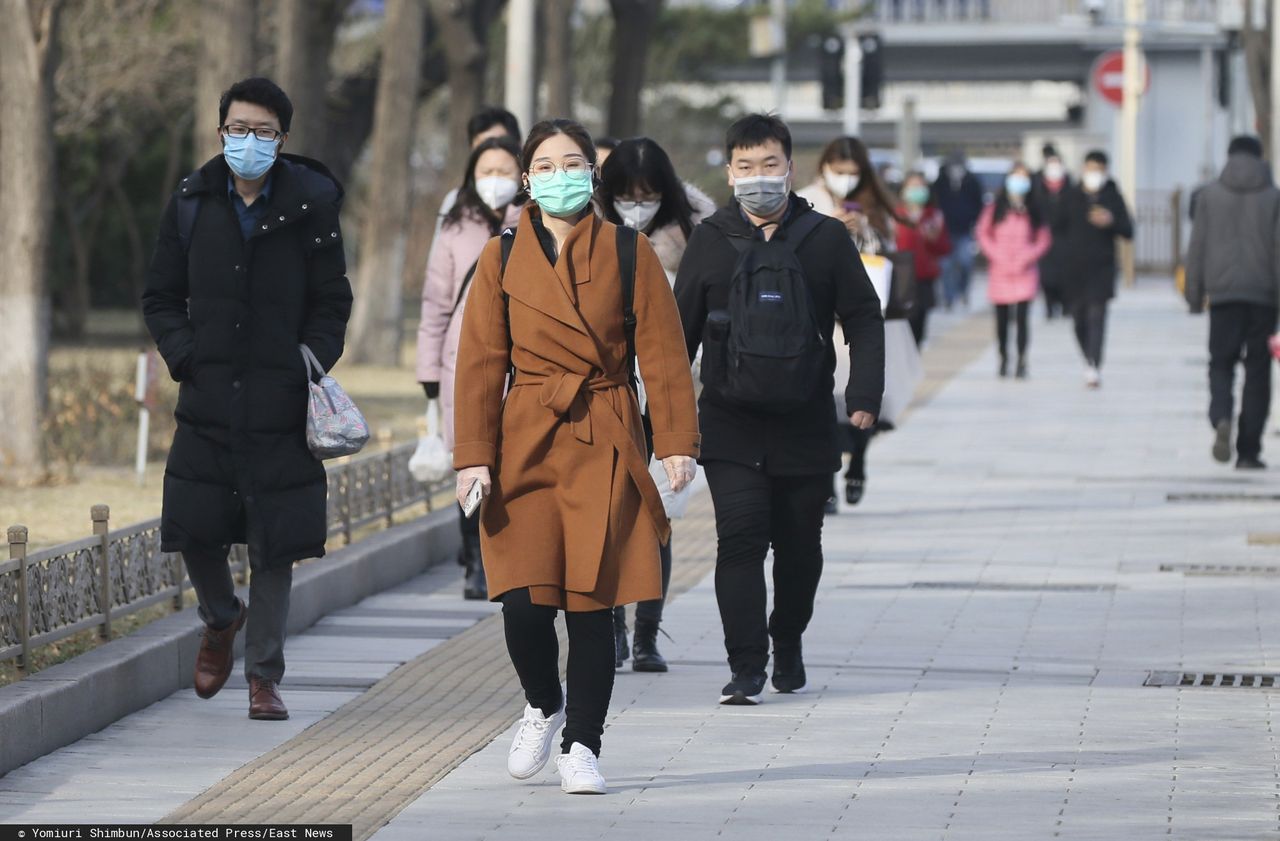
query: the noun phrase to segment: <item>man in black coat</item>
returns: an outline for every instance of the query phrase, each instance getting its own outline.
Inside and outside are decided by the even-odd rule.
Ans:
[[[1072,184],[1061,157],[1053,144],[1046,144],[1043,148],[1044,166],[1033,178],[1032,195],[1044,218],[1052,220],[1064,193]],[[1040,285],[1044,295],[1047,319],[1052,320],[1065,312],[1064,291],[1068,283],[1066,272],[1067,255],[1061,241],[1055,238],[1050,248],[1039,261]]]
[[[1116,294],[1116,238],[1133,239],[1133,226],[1129,212],[1117,186],[1108,174],[1108,157],[1103,151],[1095,150],[1087,154],[1079,183],[1065,189],[1053,217],[1053,236],[1063,255],[1067,282],[1065,290],[1066,303],[1074,320],[1075,333],[1086,364],[1085,381],[1088,388],[1100,388],[1108,303]]]
[[[323,165],[305,158],[279,154],[287,139],[293,108],[286,94],[268,79],[252,78],[233,85],[220,99],[218,129],[225,151],[182,180],[165,210],[142,301],[145,320],[173,379],[180,383],[176,432],[165,470],[161,549],[182,554],[206,625],[195,669],[195,689],[200,698],[213,697],[230,677],[236,632],[248,621],[244,666],[250,689],[249,716],[258,720],[289,717],[277,689],[284,672],[283,647],[294,561],[325,554],[327,474],[308,448],[305,437],[309,376],[300,345],[305,343],[328,371],[340,358],[352,302],[338,220],[343,190]],[[236,597],[227,558],[234,543],[247,543],[252,571],[248,608]]]
[[[821,530],[833,473],[842,465],[833,400],[835,353],[832,343],[834,319],[840,317],[850,349],[852,371],[845,395],[845,410],[856,428],[870,429],[880,409],[884,378],[884,330],[880,304],[844,224],[820,214],[792,192],[791,133],[777,117],[751,114],[730,127],[726,142],[730,181],[736,198],[693,231],[676,278],[675,291],[691,360],[709,332],[702,365],[704,388],[699,404],[705,470],[715,506],[718,538],[716,588],[732,679],[721,693],[721,704],[756,704],[763,693],[771,637],[774,654],[773,688],[778,692],[795,692],[806,684],[800,641],[811,617],[822,568]],[[712,385],[714,332],[731,309],[729,299],[743,279],[734,280],[740,249],[751,256],[754,242],[779,240],[798,258],[811,310],[822,343],[811,388],[783,411],[780,406],[727,400]],[[771,545],[774,552],[774,611],[767,617],[764,563]],[[759,312],[784,310],[783,294],[759,290]],[[779,382],[774,390],[780,397],[790,383]],[[729,330],[750,330],[734,322]]]
[[[1209,417],[1215,431],[1212,453],[1219,462],[1230,462],[1236,364],[1243,363],[1245,376],[1236,445],[1237,469],[1262,469],[1261,450],[1271,399],[1272,358],[1267,342],[1276,331],[1280,300],[1280,195],[1258,137],[1240,136],[1230,142],[1227,163],[1218,180],[1203,187],[1198,193],[1194,223],[1186,261],[1186,298],[1193,313],[1202,313],[1209,304],[1210,400]]]
[[[974,258],[974,228],[984,208],[983,188],[979,180],[967,167],[964,155],[958,151],[949,156],[933,184],[933,194],[946,223],[953,250],[942,260],[942,274],[940,278],[943,290],[945,308],[950,309],[957,300],[967,305]]]

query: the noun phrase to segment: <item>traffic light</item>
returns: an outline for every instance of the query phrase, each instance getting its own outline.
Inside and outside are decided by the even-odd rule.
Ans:
[[[881,107],[881,93],[884,76],[883,43],[880,35],[873,33],[866,33],[858,36],[862,54],[861,67],[861,108],[868,110],[875,110]]]
[[[844,74],[844,39],[835,34],[829,34],[822,38],[819,45],[819,74],[821,86],[821,97],[822,109],[830,111],[841,110],[844,106],[845,93]]]

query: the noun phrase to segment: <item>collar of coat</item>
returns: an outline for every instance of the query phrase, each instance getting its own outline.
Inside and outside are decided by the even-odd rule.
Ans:
[[[584,335],[591,336],[578,309],[578,287],[591,282],[593,273],[606,273],[611,265],[616,269],[616,257],[609,248],[612,264],[596,246],[603,232],[611,243],[614,226],[589,212],[577,223],[566,238],[553,266],[537,234],[534,216],[540,212],[532,201],[521,214],[507,270],[503,274],[502,286],[507,295],[525,305],[546,315]]]
[[[754,238],[758,236],[758,230],[746,217],[737,199],[733,198],[706,221],[727,237]],[[790,206],[779,224],[779,230],[784,232],[814,206],[807,200],[792,191],[790,195]]]
[[[270,171],[271,192],[261,196],[269,211],[262,223],[262,230],[254,233],[265,233],[309,215],[320,206],[327,204],[336,209],[340,207],[344,193],[341,185],[323,164],[305,157],[291,154],[280,154]],[[204,195],[226,198],[226,187],[231,171],[220,153],[180,182],[177,192],[179,196]]]

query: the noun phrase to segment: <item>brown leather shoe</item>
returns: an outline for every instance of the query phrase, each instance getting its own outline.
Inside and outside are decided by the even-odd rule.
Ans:
[[[234,660],[234,643],[236,635],[245,623],[247,615],[246,607],[241,600],[238,618],[225,629],[218,630],[209,626],[205,627],[195,665],[194,682],[196,694],[203,699],[210,699],[219,692],[231,674]]]
[[[278,685],[275,681],[257,677],[250,677],[249,688],[249,718],[257,720],[285,720],[289,718],[289,713],[279,694]]]

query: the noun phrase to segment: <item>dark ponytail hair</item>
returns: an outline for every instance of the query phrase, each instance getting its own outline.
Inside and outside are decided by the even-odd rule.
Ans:
[[[487,139],[474,148],[468,158],[462,184],[459,188],[455,203],[444,218],[443,225],[459,225],[467,215],[476,216],[488,222],[492,231],[496,234],[503,221],[503,216],[496,210],[490,208],[478,194],[476,187],[475,169],[481,156],[487,151],[499,150],[510,154],[520,170],[521,151],[516,140],[511,137],[504,136]],[[524,198],[518,195],[511,203],[518,205],[524,203]]]

